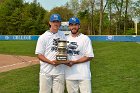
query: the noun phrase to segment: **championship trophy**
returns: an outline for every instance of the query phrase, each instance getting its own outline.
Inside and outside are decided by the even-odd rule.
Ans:
[[[63,40],[59,40],[58,43],[57,49],[58,51],[56,56],[56,60],[60,63],[65,63],[65,60],[66,62],[68,58],[67,55],[67,43],[68,41]]]

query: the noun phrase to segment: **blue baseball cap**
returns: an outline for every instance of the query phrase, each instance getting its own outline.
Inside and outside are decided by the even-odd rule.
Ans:
[[[69,24],[80,24],[80,20],[76,17],[73,17],[69,19]]]
[[[50,17],[50,22],[57,21],[61,22],[62,20],[61,21],[61,16],[58,14],[52,14]]]

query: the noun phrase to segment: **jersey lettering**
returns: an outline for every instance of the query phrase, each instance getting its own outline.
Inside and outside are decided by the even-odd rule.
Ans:
[[[72,56],[79,55],[80,51],[76,49],[78,48],[77,42],[70,42],[70,44],[68,46],[68,54]]]
[[[52,45],[51,51],[53,51],[57,52],[58,42],[60,39],[61,38],[56,38],[58,39],[53,39],[53,47]]]

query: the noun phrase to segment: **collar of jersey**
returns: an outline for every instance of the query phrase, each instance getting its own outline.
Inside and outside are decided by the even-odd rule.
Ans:
[[[80,36],[82,33],[79,33],[75,38]],[[72,38],[72,33],[71,36]]]
[[[51,35],[52,33],[52,35],[57,33],[59,32],[54,33],[49,30],[48,33],[49,31]]]

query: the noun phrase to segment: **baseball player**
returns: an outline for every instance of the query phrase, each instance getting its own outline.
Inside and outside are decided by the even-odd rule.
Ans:
[[[91,41],[88,36],[85,35],[79,32],[80,26],[80,22],[78,18],[74,17],[73,17],[69,19],[69,29],[71,30],[71,34],[68,36],[67,37],[67,41],[69,41],[68,46],[68,54],[70,63],[68,64],[65,70],[66,85],[68,93],[79,93],[78,91],[80,90],[80,93],[93,93],[91,91],[91,78],[90,65],[90,61],[94,56]]]
[[[49,20],[50,28],[50,29],[40,36],[37,42],[35,53],[39,59],[40,61],[40,75],[39,82],[40,80],[39,87],[40,85],[39,93],[63,93],[64,91],[64,65],[62,64],[58,64],[58,62],[56,60],[57,49],[57,45],[59,40],[65,40],[66,38],[64,34],[60,31],[58,31],[59,28],[61,24],[61,18],[59,14],[52,14],[50,17],[50,22]]]

